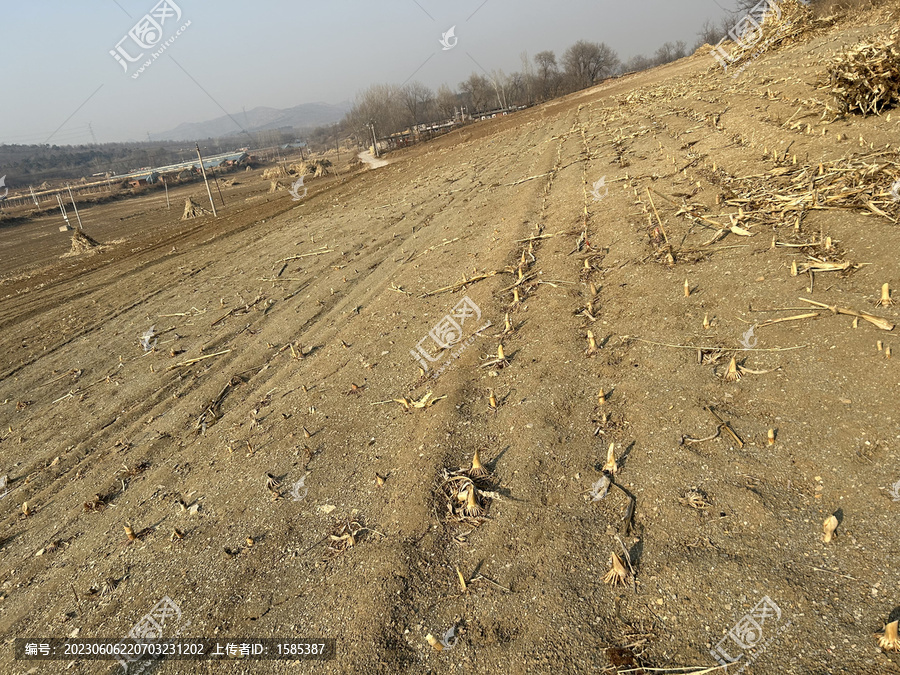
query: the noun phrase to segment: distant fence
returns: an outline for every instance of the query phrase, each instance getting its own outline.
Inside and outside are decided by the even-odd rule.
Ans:
[[[33,199],[31,194],[9,196],[0,202],[0,209],[6,209],[27,206],[40,208],[46,205],[57,205],[57,195],[68,201],[68,189],[63,188],[49,190],[35,191]],[[118,185],[118,180],[111,185],[105,182],[99,183],[84,184],[70,186],[73,195],[79,196],[112,192],[114,185]],[[37,199],[37,205],[34,204]]]

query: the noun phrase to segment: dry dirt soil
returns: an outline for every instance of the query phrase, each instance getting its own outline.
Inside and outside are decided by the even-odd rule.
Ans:
[[[175,190],[171,212],[159,194],[83,209],[86,232],[107,245],[98,252],[63,258],[69,242],[52,217],[3,229],[0,296],[0,474],[8,475],[0,536],[0,671],[7,673],[120,673],[114,661],[16,661],[13,637],[122,637],[166,595],[183,614],[165,626],[165,636],[334,638],[338,656],[329,662],[160,662],[144,673],[481,673],[692,672],[718,666],[710,651],[767,596],[781,614],[765,616],[762,641],[728,672],[777,674],[900,673],[900,656],[879,651],[874,634],[900,614],[899,502],[889,491],[900,479],[900,333],[801,301],[800,297],[900,322],[900,205],[891,202],[886,161],[898,161],[899,119],[826,114],[816,82],[831,51],[897,23],[897,11],[821,25],[790,46],[763,55],[735,80],[702,54],[394,153],[388,166],[313,181],[299,203],[283,190],[271,196],[258,172],[239,176],[218,219],[178,220],[185,195],[203,201],[202,185]],[[476,449],[494,481],[478,499],[486,518],[458,520],[449,515],[443,472],[468,468]],[[844,180],[844,157],[876,167],[859,203],[847,190],[790,208],[790,187],[822,173],[829,182]],[[467,296],[482,312],[462,325],[463,340],[440,355],[428,333]],[[590,499],[613,443],[619,470],[605,499]],[[611,556],[625,548],[633,568],[624,585],[605,584]],[[456,627],[454,648],[435,651],[424,638]],[[850,265],[844,270],[804,274],[811,257]],[[411,352],[423,340],[435,360],[423,377]],[[823,543],[822,522],[834,513],[840,522],[832,542]],[[884,282],[896,289],[894,306],[876,306]],[[139,338],[153,326],[155,348],[145,352]],[[725,378],[732,355],[742,378]],[[819,310],[814,317],[762,324]]]

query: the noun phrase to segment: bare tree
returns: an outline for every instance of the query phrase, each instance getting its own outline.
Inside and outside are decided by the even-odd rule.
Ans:
[[[565,71],[573,86],[578,89],[589,87],[599,80],[614,73],[619,63],[618,56],[610,47],[603,43],[593,43],[581,40],[569,47],[564,54],[563,61]]]
[[[442,119],[445,120],[452,118],[459,104],[459,96],[449,88],[446,84],[442,84],[437,91],[434,106]]]
[[[501,69],[494,69],[490,75],[490,81],[495,91],[498,103],[498,108],[503,109],[508,109],[507,93],[508,83],[508,78]]]
[[[493,87],[488,79],[476,73],[472,73],[467,80],[460,83],[459,88],[467,104],[468,104],[472,113],[477,112],[484,111],[489,102]]]
[[[537,67],[536,79],[537,81],[538,96],[541,100],[545,100],[555,95],[559,77],[559,71],[555,54],[553,51],[547,50],[535,54],[534,61]]]
[[[408,114],[402,102],[401,90],[395,85],[378,84],[371,86],[359,95],[348,114],[348,119],[355,133],[363,137],[368,133],[366,128],[369,123],[375,123],[379,135],[385,135],[401,131],[406,127],[406,121]]]
[[[653,67],[655,65],[654,60],[643,55],[637,55],[632,57],[622,65],[621,69],[623,73],[638,72],[646,70]]]
[[[508,76],[507,81],[507,101],[510,106],[515,106],[531,104],[534,101],[531,93],[531,82],[523,73],[515,72]]]
[[[535,99],[535,88],[536,80],[533,68],[528,56],[527,51],[523,51],[520,55],[522,66],[521,73],[516,73],[510,77],[515,78],[513,85],[517,91],[513,97],[517,104],[522,104],[531,105]]]
[[[698,33],[698,39],[695,50],[705,44],[712,45],[718,44],[726,35],[729,28],[724,25],[725,22],[720,22],[718,25],[709,20],[706,20]]]
[[[656,50],[654,57],[654,61],[656,65],[660,65],[674,61],[687,56],[687,50],[686,43],[682,41],[678,41],[674,43],[670,42],[666,42]]]
[[[434,97],[432,90],[420,82],[414,81],[404,86],[400,91],[402,101],[409,113],[412,125],[418,125],[427,118],[428,109]]]

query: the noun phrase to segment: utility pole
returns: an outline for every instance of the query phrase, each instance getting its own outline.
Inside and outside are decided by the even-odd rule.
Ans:
[[[217,217],[216,209],[204,166],[202,156],[200,152],[199,144],[197,142],[196,147],[198,157],[200,162],[200,166],[208,194],[214,217]]]
[[[375,126],[374,122],[370,122],[369,126],[372,132],[373,144],[373,151],[376,158],[380,157],[377,145],[377,139],[375,131]]]
[[[60,228],[60,231],[68,231],[70,224],[63,202],[58,192],[56,195],[61,212],[65,222],[64,226]]]
[[[220,187],[219,186],[217,178],[215,173],[213,173],[213,179],[217,188],[218,193],[223,207],[225,206],[224,198],[223,198]]]
[[[66,185],[70,198],[72,201],[73,208],[78,221],[78,226],[79,224],[78,230],[83,231],[82,223],[77,208],[71,189],[67,183]]]
[[[165,192],[167,204],[167,210],[171,209],[170,208],[170,204],[168,192],[167,182],[163,176],[161,179],[164,184],[165,188]]]
[[[88,126],[89,128],[90,133],[92,137],[93,142],[96,146],[97,143],[95,135],[92,128],[92,123],[89,122]]]
[[[29,186],[30,191],[31,195],[36,207],[40,207],[39,203],[36,197],[32,186]]]
[[[338,124],[335,124],[333,128],[334,128],[335,140],[335,145],[337,156],[337,162],[339,162],[340,155],[339,154],[338,130]]]

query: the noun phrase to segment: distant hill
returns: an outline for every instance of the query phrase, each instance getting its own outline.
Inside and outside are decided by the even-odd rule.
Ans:
[[[283,127],[308,128],[335,123],[342,119],[351,106],[350,102],[335,104],[318,102],[302,104],[288,109],[277,109],[266,107],[259,107],[243,112],[232,113],[231,117],[225,116],[202,122],[184,123],[171,130],[151,134],[152,140],[162,140],[185,141],[211,137],[222,137],[240,133],[242,130],[236,126],[235,120],[248,132],[276,129]]]

